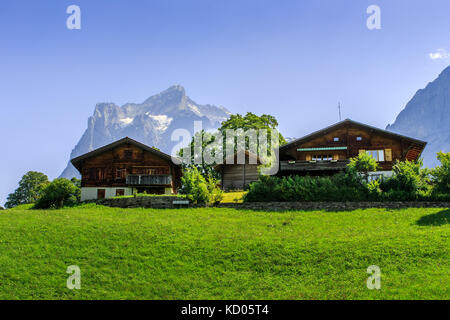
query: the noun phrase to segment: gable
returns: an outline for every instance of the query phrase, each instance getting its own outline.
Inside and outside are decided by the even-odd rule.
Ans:
[[[298,153],[300,148],[303,151],[323,150],[329,153],[339,153],[347,158],[355,156],[359,153],[359,150],[382,149],[388,149],[392,150],[392,155],[394,159],[409,160],[417,160],[425,146],[426,142],[410,138],[353,121],[349,120],[345,120],[334,125],[315,132],[281,147],[280,150],[280,160],[298,160]]]

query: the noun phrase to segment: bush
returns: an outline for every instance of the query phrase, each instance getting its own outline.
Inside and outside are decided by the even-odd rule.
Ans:
[[[393,167],[393,176],[382,180],[380,187],[383,192],[383,198],[386,200],[406,200],[410,201],[415,200],[419,200],[419,197],[424,197],[430,193],[431,189],[431,183],[428,170],[422,168],[422,160],[417,161],[403,161],[405,162],[397,161]]]
[[[360,153],[358,156],[350,159],[350,163],[347,166],[347,171],[349,172],[356,173],[361,173],[364,177],[366,182],[368,182],[368,173],[373,171],[377,171],[378,165],[376,161],[373,157],[366,153]]]
[[[441,166],[437,167],[431,171],[422,167],[422,161],[411,162],[407,161],[403,162],[397,161],[393,167],[393,177],[367,182],[368,172],[376,170],[376,163],[372,157],[362,154],[352,159],[345,173],[339,173],[333,176],[327,177],[294,176],[284,177],[263,176],[256,182],[250,184],[249,191],[244,197],[244,202],[285,201],[450,201],[450,153],[439,152],[438,158],[441,162]],[[430,180],[430,173],[433,178]]]
[[[450,194],[450,152],[444,153],[440,151],[437,155],[437,159],[441,162],[441,165],[436,167],[437,168],[432,169],[431,173],[433,178],[432,178],[434,185],[434,194]]]
[[[220,202],[223,197],[223,191],[217,186],[218,182],[215,178],[210,175],[206,178],[201,174],[197,167],[192,167],[184,170],[183,175],[181,179],[182,183],[182,187],[179,192],[186,195],[193,203],[207,203],[207,204]]]
[[[371,196],[369,190],[361,178],[354,171],[346,173],[340,173],[330,177],[291,176],[287,177],[283,177],[261,176],[259,180],[250,184],[248,193],[244,197],[244,202],[285,201],[352,201],[369,200]]]
[[[55,179],[55,180],[45,187],[40,198],[37,201],[34,208],[38,209],[57,208],[61,208],[64,206],[69,206],[74,205],[79,202],[81,190],[72,182],[64,178]]]

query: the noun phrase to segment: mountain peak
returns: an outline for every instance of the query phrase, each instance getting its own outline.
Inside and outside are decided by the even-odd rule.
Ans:
[[[396,118],[393,124],[387,126],[387,130],[393,131],[398,133],[420,139],[429,142],[423,153],[424,164],[431,167],[437,164],[436,153],[441,150],[447,153],[450,149],[450,132],[447,125],[450,121],[450,66],[447,66],[435,80],[427,84],[426,88],[418,90],[414,96]]]
[[[186,94],[185,88],[182,86],[177,84],[171,86],[167,89],[162,92],[161,91],[161,95],[172,94],[178,94],[181,96],[185,96]]]
[[[203,130],[217,129],[222,121],[226,120],[231,113],[223,107],[218,107],[209,104],[203,105],[197,103],[186,96],[185,89],[180,85],[173,85],[161,93],[151,96],[143,103],[128,103],[120,107],[113,103],[101,103],[96,105],[94,115],[88,119],[88,127],[71,154],[71,159],[122,138],[126,136],[149,145],[154,145],[164,152],[169,153],[179,143],[171,139],[172,130],[183,128],[194,134],[194,121],[202,121]],[[70,162],[60,177],[79,177],[79,174]]]

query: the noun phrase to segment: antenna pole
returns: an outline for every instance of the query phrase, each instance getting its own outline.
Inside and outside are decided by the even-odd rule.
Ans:
[[[338,103],[339,117],[339,121],[341,121],[341,106],[339,101]]]

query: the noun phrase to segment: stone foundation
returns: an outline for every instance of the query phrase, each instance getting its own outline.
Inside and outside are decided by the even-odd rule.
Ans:
[[[396,201],[394,202],[261,202],[239,203],[221,203],[210,207],[229,208],[245,210],[277,211],[294,210],[321,210],[334,211],[351,210],[371,208],[385,208],[390,209],[413,208],[450,208],[450,202],[410,201]],[[198,208],[207,207],[204,205],[197,205],[191,204],[187,205],[173,204],[173,201],[186,200],[185,198],[173,196],[152,196],[150,197],[135,197],[111,199],[102,199],[88,202],[94,202],[98,204],[112,207],[129,208],[154,208],[158,209],[169,208],[178,208],[183,207]]]

